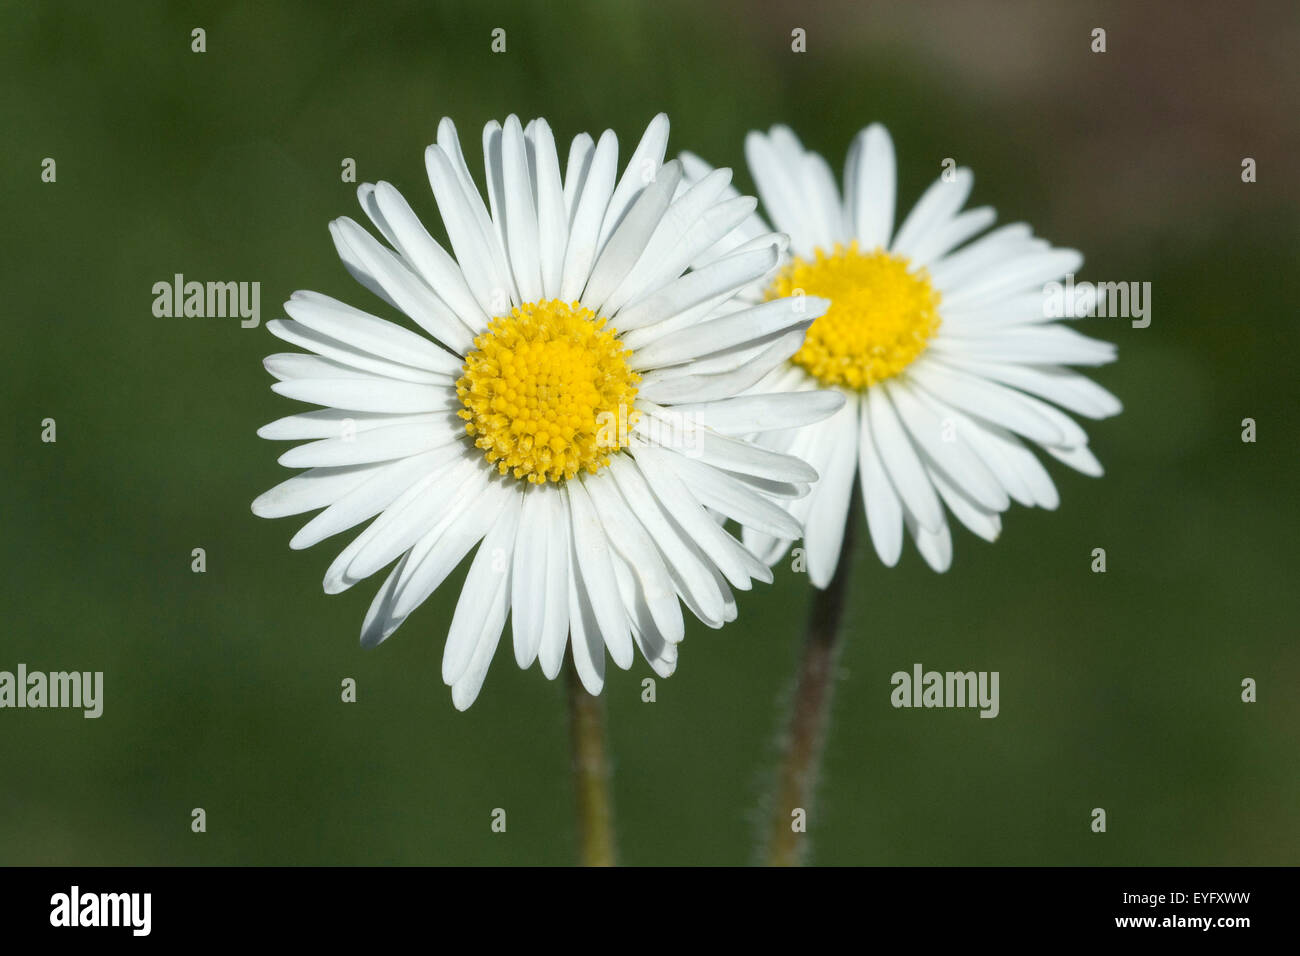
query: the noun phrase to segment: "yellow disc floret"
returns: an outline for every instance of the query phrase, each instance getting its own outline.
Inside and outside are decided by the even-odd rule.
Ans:
[[[607,321],[579,304],[551,300],[525,304],[489,322],[488,330],[474,339],[475,350],[468,354],[456,390],[464,409],[457,414],[466,421],[466,432],[500,472],[535,483],[571,479],[582,469],[592,474],[609,462],[609,455],[627,445],[628,431],[638,416],[633,407],[640,376],[628,367],[628,353]]]
[[[827,298],[833,302],[827,312],[812,323],[803,345],[791,359],[824,385],[864,389],[900,373],[919,356],[941,324],[937,309],[941,297],[932,285],[925,269],[910,272],[907,258],[880,250],[861,253],[855,240],[847,247],[837,244],[830,253],[818,248],[811,260],[797,257],[781,271],[766,293],[768,299],[787,296],[800,289],[804,294]]]

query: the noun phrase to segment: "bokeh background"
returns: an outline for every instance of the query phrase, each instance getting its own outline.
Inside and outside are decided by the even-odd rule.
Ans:
[[[1298,17],[1294,3],[740,3],[248,3],[6,4],[0,14],[0,73],[4,80],[4,449],[0,668],[104,670],[105,714],[97,721],[66,711],[0,710],[0,864],[565,864],[576,858],[562,686],[517,670],[505,641],[473,710],[457,714],[438,675],[443,639],[463,569],[377,652],[362,652],[356,637],[376,581],[328,598],[318,583],[339,542],[295,554],[286,545],[298,522],[254,519],[248,502],[287,474],[254,429],[297,406],[272,394],[260,358],[284,346],[232,319],[154,319],[151,286],[170,277],[261,282],[263,324],[295,288],[317,289],[388,315],[337,263],[325,224],[360,211],[339,164],[353,156],[361,179],[394,181],[441,238],[421,159],[441,115],[453,116],[474,153],[485,120],[545,114],[564,143],[580,130],[616,129],[626,156],[649,117],[665,109],[673,120],[671,145],[734,167],[744,189],[743,133],[785,120],[839,169],[852,134],[874,119],[890,126],[900,155],[900,210],[916,199],[949,155],[977,172],[973,200],[1088,256],[1081,278],[1153,283],[1152,326],[1095,318],[1083,330],[1119,343],[1119,361],[1096,376],[1126,402],[1123,416],[1088,427],[1108,475],[1090,480],[1050,463],[1063,497],[1058,513],[1012,508],[996,546],[957,530],[954,569],[937,577],[909,545],[897,570],[880,568],[862,534],[824,782],[810,821],[815,861],[826,864],[1296,864],[1299,860],[1296,433]],[[805,578],[781,567],[775,584],[744,596],[739,622],[720,632],[690,627],[678,673],[642,704],[643,662],[607,681],[621,859],[633,864],[749,863],[808,596]],[[929,668],[1001,671],[1001,715],[891,709],[889,674],[919,661]],[[192,807],[206,808],[208,833],[190,833]],[[1107,809],[1108,833],[1090,832],[1091,808]],[[1108,551],[1108,573],[1089,572],[1092,548]],[[343,677],[358,681],[358,703],[339,702]],[[1240,702],[1242,678],[1258,680],[1258,703]],[[191,28],[207,30],[207,53],[190,52]],[[57,444],[40,443],[44,417],[57,419]],[[1107,29],[1107,53],[1090,52],[1092,28]],[[40,182],[42,158],[57,159],[57,183]],[[1258,183],[1241,182],[1242,158],[1258,161]],[[790,52],[792,28],[807,30],[807,53]],[[206,548],[207,573],[190,572],[193,547]],[[489,51],[494,27],[507,30],[507,53]],[[1244,417],[1257,419],[1258,442],[1240,441]],[[489,830],[496,807],[509,813],[505,835]]]

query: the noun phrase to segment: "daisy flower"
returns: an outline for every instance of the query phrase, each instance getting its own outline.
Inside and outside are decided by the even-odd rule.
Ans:
[[[562,175],[553,135],[545,120],[490,122],[483,131],[487,204],[470,176],[453,124],[445,118],[424,157],[451,251],[433,239],[396,188],[385,182],[359,187],[360,205],[386,244],[348,217],[333,221],[330,231],[345,267],[364,287],[414,322],[424,335],[316,292],[295,292],[269,331],[305,351],[271,355],[265,363],[278,394],[323,408],[284,417],[258,430],[265,439],[306,441],[278,458],[284,466],[307,469],[255,499],[253,513],[272,518],[322,509],[293,536],[290,547],[302,549],[374,518],[338,555],[324,575],[324,591],[335,594],[393,564],[361,625],[363,647],[385,641],[476,547],[448,630],[441,673],[459,710],[474,702],[509,614],[517,663],[556,677],[569,644],[581,683],[594,695],[602,690],[606,649],[619,668],[631,667],[635,646],[658,675],[672,674],[685,628],[681,605],[715,629],[737,616],[733,590],[772,580],[770,569],[719,524],[714,513],[788,537],[799,534],[797,521],[774,501],[804,495],[817,473],[803,461],[738,438],[762,427],[795,427],[823,419],[842,403],[835,395],[753,394],[752,385],[795,353],[826,302],[781,297],[765,303],[733,303],[736,291],[774,276],[785,237],[764,232],[697,269],[687,269],[755,209],[756,200],[726,195],[731,173],[722,169],[686,185],[679,162],[663,163],[669,123],[663,114],[652,120],[619,178],[616,135],[575,137]]]
[[[984,540],[996,540],[1009,502],[1054,509],[1060,501],[1052,480],[1027,443],[1086,475],[1103,473],[1082,427],[1061,409],[1098,420],[1121,411],[1115,396],[1067,366],[1096,366],[1115,359],[1114,345],[1083,336],[1046,315],[1044,285],[1080,268],[1080,252],[1052,247],[1021,223],[985,232],[995,221],[994,209],[983,207],[963,211],[974,177],[965,167],[936,180],[895,230],[895,154],[888,131],[876,123],[858,134],[848,152],[842,199],[829,166],[783,125],[746,137],[747,161],[770,221],[791,238],[778,275],[744,289],[739,300],[753,302],[801,293],[827,298],[833,304],[810,328],[805,343],[792,359],[758,383],[760,391],[830,389],[847,397],[839,413],[806,428],[757,436],[764,445],[806,460],[822,475],[809,496],[786,504],[803,525],[808,570],[814,586],[827,588],[837,566],[857,473],[872,541],[880,560],[891,567],[900,559],[904,527],[931,568],[945,572],[952,560],[948,513]],[[792,542],[765,529],[746,528],[744,540],[767,561],[776,562]],[[698,263],[704,265],[769,228],[756,213]],[[682,158],[690,180],[711,176],[709,165],[687,153]]]

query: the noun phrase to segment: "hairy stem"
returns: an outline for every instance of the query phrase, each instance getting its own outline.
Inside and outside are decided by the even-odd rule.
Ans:
[[[573,772],[575,784],[579,854],[579,862],[585,866],[614,866],[615,860],[611,790],[611,770],[606,750],[604,700],[587,694],[571,661],[565,665]]]
[[[781,740],[781,757],[772,804],[766,863],[772,866],[800,866],[807,857],[807,833],[795,828],[795,810],[802,810],[805,827],[811,811],[820,771],[830,712],[835,670],[840,646],[839,635],[848,592],[855,528],[860,518],[856,494],[848,515],[837,569],[826,590],[815,590],[809,613],[788,726]]]

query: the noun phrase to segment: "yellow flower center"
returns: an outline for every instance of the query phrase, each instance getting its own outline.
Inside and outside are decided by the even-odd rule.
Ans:
[[[941,298],[924,268],[911,272],[907,258],[880,250],[862,254],[855,240],[847,248],[837,243],[830,254],[819,248],[811,260],[797,257],[782,270],[766,293],[768,300],[787,296],[800,289],[806,294],[830,299],[832,304],[825,314],[813,322],[801,348],[791,359],[824,385],[864,389],[900,373],[922,353],[941,323],[937,310]]]
[[[577,302],[551,300],[525,304],[489,322],[488,330],[474,339],[475,350],[466,355],[463,376],[457,381],[457,395],[465,408],[457,414],[466,421],[466,432],[500,472],[537,484],[573,478],[581,469],[593,473],[609,462],[609,455],[627,445],[628,431],[639,416],[633,407],[640,376],[628,367],[626,350],[612,327]]]

